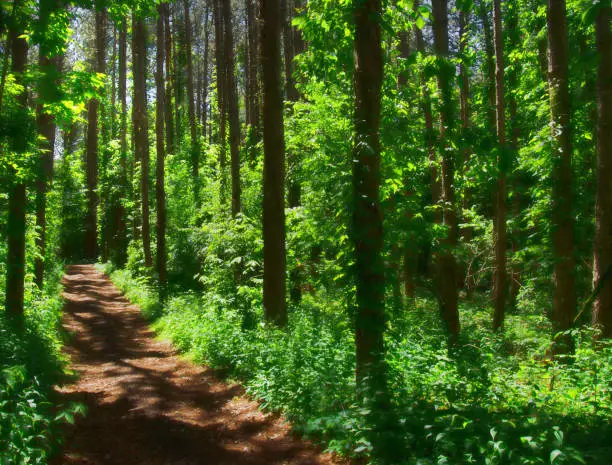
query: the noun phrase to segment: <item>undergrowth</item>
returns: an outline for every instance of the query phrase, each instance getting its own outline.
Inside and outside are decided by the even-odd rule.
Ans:
[[[61,266],[57,266],[48,276],[44,291],[38,291],[32,287],[27,289],[25,319],[23,328],[16,327],[14,322],[7,319],[4,312],[0,312],[0,464],[45,464],[58,445],[59,435],[58,427],[66,421],[73,422],[75,412],[83,412],[83,407],[75,405],[54,405],[52,401],[52,386],[59,381],[65,366],[65,361],[61,354],[62,341],[60,326],[62,304],[60,279],[63,271]]]
[[[353,337],[350,321],[334,298],[323,293],[305,296],[301,305],[291,311],[287,330],[283,332],[263,325],[261,311],[257,309],[249,314],[228,304],[227,300],[211,292],[200,294],[188,293],[171,297],[163,309],[152,286],[144,278],[133,278],[129,271],[114,271],[110,277],[154,323],[154,328],[196,361],[218,369],[243,382],[249,394],[261,401],[263,408],[282,412],[292,423],[298,433],[324,443],[329,450],[342,455],[368,457],[375,463],[436,464],[604,464],[612,455],[609,443],[612,397],[612,347],[603,343],[596,347],[588,330],[573,333],[577,343],[577,355],[564,362],[551,361],[546,355],[549,328],[544,319],[535,315],[509,316],[504,335],[493,335],[483,322],[488,318],[486,302],[471,301],[462,311],[465,316],[463,338],[455,351],[448,352],[433,302],[425,298],[417,299],[413,307],[391,323],[387,338],[387,361],[395,427],[387,432],[395,447],[401,449],[404,460],[391,462],[372,448],[367,432],[374,427],[369,407],[358,402],[355,394]]]

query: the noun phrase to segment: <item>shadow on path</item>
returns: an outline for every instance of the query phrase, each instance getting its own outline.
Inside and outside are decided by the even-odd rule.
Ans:
[[[88,265],[70,266],[64,279],[65,297],[64,329],[71,335],[66,351],[79,378],[77,383],[57,388],[64,402],[79,401],[88,405],[88,415],[66,431],[66,445],[63,453],[52,465],[83,464],[89,465],[140,464],[152,465],[247,464],[333,464],[329,456],[320,454],[309,443],[292,438],[287,426],[280,419],[261,413],[255,403],[244,398],[240,386],[226,384],[218,380],[211,371],[194,365],[179,357],[169,344],[156,340],[136,307],[132,306],[106,277]]]

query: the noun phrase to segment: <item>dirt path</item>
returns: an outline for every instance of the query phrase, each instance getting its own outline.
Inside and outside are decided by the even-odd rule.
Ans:
[[[210,370],[196,366],[179,357],[169,344],[156,340],[136,307],[132,306],[105,276],[95,271],[94,266],[71,266],[64,280],[66,301],[64,327],[72,336],[67,349],[73,368],[80,376],[76,383],[59,389],[65,400],[83,401],[88,407],[88,415],[67,431],[65,451],[53,464],[121,465],[272,464],[333,464],[329,456],[318,454],[312,446],[291,436],[287,425],[277,418],[262,414],[255,403],[244,398],[241,387],[220,382]]]

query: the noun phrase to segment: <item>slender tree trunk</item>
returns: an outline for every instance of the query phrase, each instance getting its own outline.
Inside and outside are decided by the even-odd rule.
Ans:
[[[5,307],[8,315],[18,323],[22,322],[24,310],[26,212],[26,187],[23,179],[16,179],[9,187],[7,231],[8,240],[7,259],[7,269]],[[11,53],[12,61],[11,70],[16,79],[16,84],[23,84],[23,75],[26,71],[27,61],[28,45],[23,35],[25,28],[25,21],[19,21],[20,14],[13,15],[15,20],[9,27],[9,41],[11,45]],[[23,153],[28,149],[27,137],[23,134],[17,134],[12,141],[12,150],[17,153]],[[17,98],[17,103],[22,109],[23,114],[27,114],[27,90],[25,86]],[[15,0],[13,7],[17,12],[22,7],[21,0]]]
[[[279,0],[260,0],[260,6],[262,22],[261,37],[261,55],[263,75],[263,125],[264,147],[263,212],[264,260],[264,288],[263,292],[264,316],[268,322],[284,327],[287,322],[286,295],[285,209],[284,202],[285,171],[283,105],[281,85],[281,70],[280,49],[281,21]]]
[[[248,105],[247,124],[249,127],[249,135],[248,139],[250,158],[251,163],[254,162],[256,154],[255,147],[257,141],[261,139],[260,123],[260,96],[259,73],[259,55],[258,51],[259,37],[259,30],[257,16],[257,5],[256,0],[246,0],[247,13],[248,56],[249,58],[248,83],[249,81],[247,98],[249,102]]]
[[[172,93],[173,89],[172,84],[172,76],[173,72],[172,65],[173,61],[172,46],[172,30],[170,26],[170,6],[168,5],[163,18],[164,22],[165,36],[165,59],[166,81],[165,95],[166,99],[166,108],[164,113],[165,117],[166,142],[168,153],[174,153],[175,149],[174,136],[174,122],[172,102]]]
[[[241,210],[240,162],[240,138],[241,140],[237,92],[235,74],[234,63],[233,32],[231,10],[231,2],[221,1],[221,5],[223,14],[224,32],[224,39],[223,43],[224,49],[225,77],[226,81],[225,85],[225,89],[227,97],[227,107],[229,122],[230,152],[231,170],[232,192],[232,216],[236,216]]]
[[[117,137],[116,105],[117,85],[117,63],[118,45],[117,26],[116,22],[113,22],[113,33],[112,37],[113,47],[111,59],[111,130],[111,138],[114,139]]]
[[[576,304],[576,298],[574,268],[574,237],[572,211],[573,198],[572,189],[572,179],[570,107],[568,76],[568,41],[566,19],[566,0],[548,0],[547,17],[549,52],[549,88],[551,108],[551,129],[553,137],[552,200],[552,238],[555,263],[554,268],[554,284],[552,317],[553,329],[555,333],[568,330],[572,327]],[[563,337],[556,340],[555,353],[561,353],[573,350],[571,337]]]
[[[612,8],[608,5],[601,5],[596,21],[596,36],[597,50],[600,57],[598,72],[598,115],[597,138],[598,168],[598,183],[596,209],[596,226],[594,256],[594,272],[593,279],[595,288],[601,285],[601,289],[594,303],[593,314],[593,324],[601,328],[603,337],[608,338],[612,337],[612,189],[611,181],[612,177],[612,35],[610,31],[610,25],[612,18]]]
[[[97,232],[98,220],[97,212],[99,200],[97,191],[98,187],[99,125],[99,112],[100,102],[95,98],[90,100],[88,107],[87,141],[86,148],[86,173],[88,206],[85,221],[85,258],[94,261],[98,258],[98,236]],[[95,25],[96,33],[95,42],[96,72],[105,73],[106,37],[106,14],[103,9],[99,8],[95,15]]]
[[[192,174],[194,179],[194,185],[199,185],[199,147],[197,135],[197,127],[195,107],[194,96],[194,76],[192,50],[192,29],[189,5],[189,0],[183,0],[184,13],[185,19],[185,40],[186,52],[187,74],[187,93],[190,131],[191,151]]]
[[[215,57],[217,74],[216,79],[217,94],[219,117],[219,130],[218,134],[220,150],[219,156],[220,174],[220,189],[221,201],[224,205],[226,201],[227,189],[226,169],[227,161],[226,142],[227,134],[227,121],[226,116],[227,112],[226,91],[225,87],[226,81],[225,75],[226,69],[224,58],[224,23],[220,4],[220,0],[213,0],[214,4],[213,13],[214,17],[215,37]]]
[[[209,22],[210,14],[210,6],[207,2],[205,13],[204,38],[204,47],[202,85],[202,132],[205,139],[208,134],[208,99],[209,77],[209,59],[210,39],[209,28],[210,20]]]
[[[498,173],[494,227],[494,243],[495,255],[493,299],[494,303],[493,329],[497,332],[502,326],[504,321],[507,290],[506,254],[507,246],[507,231],[506,226],[507,204],[507,179],[506,140],[505,98],[504,77],[504,50],[501,11],[501,0],[494,0],[493,18],[494,22],[494,35],[496,66],[495,72],[496,104],[496,113],[498,148],[497,165]]]
[[[448,230],[447,236],[443,241],[439,254],[438,267],[438,294],[441,315],[447,329],[451,346],[456,343],[459,331],[458,296],[456,273],[456,263],[454,254],[457,242],[458,229],[454,187],[455,157],[448,139],[453,135],[454,118],[453,91],[452,86],[454,71],[454,66],[449,61],[448,8],[448,0],[432,0],[432,7],[435,50],[439,60],[438,85],[441,94],[439,147],[441,151],[442,167],[441,171],[442,187],[443,221]]]
[[[156,146],[157,150],[156,183],[157,216],[156,220],[157,254],[157,271],[160,285],[163,289],[167,283],[166,248],[166,209],[165,186],[165,148],[164,127],[165,117],[164,113],[167,109],[165,91],[164,69],[165,51],[165,34],[169,32],[165,28],[165,20],[169,8],[167,4],[159,4],[158,8],[157,30],[156,83]]]
[[[116,262],[120,267],[126,264],[128,246],[126,209],[124,200],[128,195],[129,190],[128,185],[128,176],[127,159],[128,153],[127,130],[128,123],[127,118],[127,22],[125,18],[120,25],[119,33],[118,94],[120,109],[120,126],[119,130],[120,146],[120,176],[119,183],[123,199],[120,201],[116,212],[117,236],[116,240],[117,244],[116,248],[117,252]]]
[[[431,105],[431,99],[425,75],[423,72],[420,77],[422,89],[422,104],[425,121],[425,143],[427,148],[430,167],[430,186],[432,202],[433,206],[438,206],[441,198],[441,185],[438,178],[437,159],[435,148],[435,135],[432,110]],[[425,43],[421,29],[415,26],[415,32],[417,51],[424,56],[426,52],[425,47]],[[435,223],[442,223],[442,216],[436,209],[435,218]],[[418,11],[419,1],[415,0],[414,5],[415,12]]]
[[[149,147],[146,90],[146,65],[147,61],[146,52],[146,28],[144,20],[133,14],[133,39],[132,46],[133,58],[134,92],[133,98],[135,157],[140,163],[142,236],[145,266],[150,268],[153,264],[150,240],[149,195]]]
[[[355,250],[356,294],[357,305],[355,322],[356,328],[356,375],[359,388],[371,387],[384,380],[383,359],[384,347],[383,338],[385,322],[384,287],[384,265],[382,257],[383,236],[382,213],[380,203],[380,168],[381,154],[380,139],[381,91],[383,75],[383,57],[379,19],[382,13],[381,0],[365,0],[356,6],[354,16],[356,28],[354,50],[355,59],[354,78],[355,104],[354,117],[355,139],[353,146],[353,191],[352,206],[353,210],[352,231]]]
[[[49,100],[54,96],[47,95],[47,89],[53,89],[58,83],[61,59],[57,56],[51,57],[49,48],[42,44],[39,50],[39,65],[43,74],[44,83],[39,97],[42,101],[37,104],[37,130],[43,140],[40,146],[40,154],[37,180],[36,185],[36,225],[38,234],[36,241],[38,252],[35,262],[35,283],[41,290],[44,283],[44,278],[46,251],[46,222],[47,193],[52,181],[56,126],[52,115],[44,112],[44,101]],[[51,13],[60,6],[55,2],[44,2],[40,4],[39,20],[41,28],[47,28]]]
[[[489,13],[488,0],[480,0],[480,11],[484,34],[485,46],[485,70],[487,75],[486,86],[488,101],[487,111],[490,131],[493,131],[496,126],[496,116],[495,109],[496,101],[495,78],[495,68],[494,53],[495,53],[491,30],[489,19]]]

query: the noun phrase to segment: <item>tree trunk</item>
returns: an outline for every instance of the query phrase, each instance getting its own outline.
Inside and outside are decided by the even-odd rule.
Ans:
[[[117,256],[115,258],[116,263],[121,267],[125,265],[127,257],[128,240],[127,231],[127,224],[125,200],[130,190],[128,186],[128,175],[127,162],[128,152],[127,131],[128,127],[127,112],[127,18],[120,23],[118,54],[119,54],[118,73],[118,96],[120,107],[120,176],[119,183],[123,199],[119,203],[117,208],[115,221],[117,226],[116,245]]]
[[[435,50],[439,60],[438,85],[441,94],[439,147],[441,151],[442,166],[441,170],[442,186],[443,222],[448,230],[447,236],[442,242],[438,262],[438,295],[441,315],[449,336],[449,345],[455,345],[459,332],[458,295],[456,273],[456,263],[454,254],[457,242],[458,230],[454,187],[455,157],[448,138],[453,134],[453,129],[455,117],[454,113],[452,84],[454,76],[454,65],[449,62],[448,7],[448,0],[432,0],[432,7]]]
[[[197,127],[195,107],[194,96],[194,76],[192,50],[192,30],[189,6],[189,0],[183,0],[184,13],[185,19],[185,40],[186,52],[187,74],[187,94],[190,130],[191,152],[192,174],[196,187],[199,183],[199,147],[197,135]]]
[[[213,0],[213,9],[215,33],[215,54],[217,74],[216,80],[217,82],[217,93],[219,116],[219,141],[220,151],[219,155],[220,173],[220,180],[221,184],[220,189],[221,202],[225,205],[227,187],[225,174],[227,161],[226,148],[226,133],[227,129],[226,122],[226,91],[225,87],[226,81],[225,77],[226,69],[224,58],[224,23],[222,15],[223,14],[220,2],[223,0]]]
[[[382,212],[380,202],[380,169],[381,155],[380,140],[381,90],[383,75],[383,58],[379,20],[382,14],[381,0],[366,0],[358,3],[354,11],[355,29],[354,55],[355,59],[354,78],[355,104],[354,117],[355,139],[353,147],[353,191],[352,206],[353,210],[352,231],[355,250],[356,296],[357,305],[355,322],[356,330],[356,375],[358,388],[372,388],[376,391],[377,384],[384,380],[383,359],[384,345],[383,340],[385,321],[384,288],[384,265],[382,257],[383,237]]]
[[[495,109],[496,101],[495,78],[494,47],[489,19],[488,5],[487,0],[480,0],[480,11],[484,34],[486,59],[485,64],[485,68],[487,77],[486,81],[486,85],[488,101],[487,111],[489,123],[489,127],[492,132],[496,125],[496,116]]]
[[[144,20],[133,14],[133,40],[132,45],[133,59],[134,93],[133,97],[135,157],[140,164],[142,232],[144,258],[146,267],[151,267],[153,264],[150,241],[149,194],[149,147],[146,90],[146,28]]]
[[[593,314],[593,324],[601,328],[603,337],[612,338],[612,275],[612,219],[612,153],[612,35],[610,31],[610,23],[612,19],[612,8],[608,5],[601,5],[596,22],[596,38],[597,48],[600,58],[598,73],[598,115],[597,138],[598,168],[598,183],[596,209],[596,226],[594,256],[594,272],[593,279],[595,288],[601,285],[601,289],[594,303]]]
[[[88,206],[85,221],[85,258],[92,261],[97,260],[98,250],[98,236],[97,232],[98,220],[97,212],[99,199],[97,191],[98,187],[98,163],[99,149],[98,145],[99,131],[99,113],[100,101],[95,98],[90,100],[88,107],[87,141],[86,148],[86,173]],[[106,37],[106,12],[100,8],[95,15],[95,29],[96,33],[95,42],[96,72],[105,73]]]
[[[172,102],[172,93],[173,89],[172,82],[172,75],[173,71],[172,66],[173,61],[172,46],[172,30],[170,26],[170,6],[168,5],[164,15],[165,41],[165,58],[166,80],[166,85],[165,94],[166,98],[165,123],[167,149],[168,153],[175,153],[174,130],[174,122]]]
[[[248,142],[251,164],[254,160],[256,155],[255,146],[257,142],[261,138],[260,129],[260,101],[259,70],[259,55],[258,51],[259,37],[259,30],[256,9],[256,0],[246,0],[247,13],[248,59],[248,86],[247,98],[248,102],[247,109],[247,124],[249,128]]]
[[[26,216],[26,187],[23,179],[16,179],[9,188],[7,230],[8,241],[7,258],[6,296],[5,301],[6,313],[18,323],[22,322],[24,310],[25,258]],[[25,22],[19,21],[19,14],[15,14],[15,23],[9,25],[9,41],[11,45],[11,54],[12,60],[11,71],[15,78],[17,84],[23,84],[23,75],[26,71],[28,47],[27,40],[23,37]],[[24,153],[28,147],[27,137],[22,133],[14,135],[12,142],[12,150],[17,153]],[[27,90],[25,86],[17,98],[17,102],[23,114],[27,114]],[[16,11],[23,7],[21,0],[15,0],[13,7]]]
[[[430,185],[432,204],[438,207],[441,197],[441,185],[438,178],[437,159],[435,149],[435,133],[434,128],[430,94],[427,85],[426,77],[424,73],[420,75],[422,90],[422,104],[425,121],[425,144],[427,148],[430,166]],[[422,30],[415,26],[415,33],[417,50],[421,55],[425,56],[426,50]],[[436,209],[435,218],[435,223],[442,223],[442,216]],[[414,5],[415,12],[418,11],[419,1],[415,0]]]
[[[497,167],[498,173],[494,227],[494,238],[495,260],[493,281],[494,285],[493,292],[494,309],[493,328],[495,332],[502,327],[504,321],[507,290],[506,255],[507,245],[506,215],[507,211],[506,189],[507,180],[506,137],[504,70],[504,48],[500,0],[494,0],[493,18],[494,22],[494,37],[496,64],[495,74],[496,104],[496,127],[498,143]]]
[[[231,11],[231,2],[221,1],[224,27],[224,39],[223,44],[224,48],[225,80],[225,89],[227,97],[227,109],[229,121],[230,154],[231,170],[232,194],[232,216],[236,217],[241,210],[240,162],[240,125],[234,63],[233,31]]]
[[[204,38],[204,49],[202,79],[202,107],[201,111],[202,115],[201,121],[202,125],[202,132],[205,139],[208,134],[208,98],[209,76],[208,69],[209,71],[209,58],[210,40],[209,27],[210,7],[207,2],[205,13]]]
[[[36,225],[38,233],[36,241],[38,252],[35,263],[35,283],[41,290],[44,283],[44,278],[46,251],[46,221],[47,193],[52,181],[56,126],[52,115],[44,112],[44,102],[53,99],[53,95],[47,95],[48,91],[57,87],[60,70],[61,58],[57,56],[51,57],[51,51],[44,44],[40,46],[39,65],[43,73],[40,99],[43,100],[37,104],[37,125],[38,133],[42,138],[36,187]],[[48,26],[51,13],[60,6],[56,2],[44,2],[40,4],[39,21],[43,30]]]
[[[169,31],[165,29],[165,20],[169,8],[167,4],[161,4],[157,7],[159,16],[157,22],[156,80],[156,142],[157,154],[156,177],[156,191],[157,211],[156,226],[157,248],[157,272],[160,285],[163,289],[167,283],[166,263],[167,259],[166,248],[166,209],[165,186],[165,142],[164,132],[165,112],[168,108],[166,104],[164,71],[165,49],[165,36]]]
[[[576,304],[576,298],[574,268],[574,237],[572,211],[572,178],[570,108],[568,77],[568,41],[566,19],[566,0],[548,0],[547,16],[549,51],[549,87],[551,110],[551,130],[553,138],[553,164],[551,176],[552,182],[552,236],[554,259],[554,283],[552,319],[554,333],[568,330],[572,327]],[[571,337],[556,338],[555,353],[561,353],[573,350]]]
[[[263,75],[263,125],[264,147],[263,212],[264,260],[264,288],[263,292],[264,316],[268,322],[284,327],[287,322],[286,295],[285,209],[284,202],[285,171],[283,105],[281,85],[281,71],[280,48],[281,21],[279,0],[260,0],[262,24],[261,35],[261,56]]]

